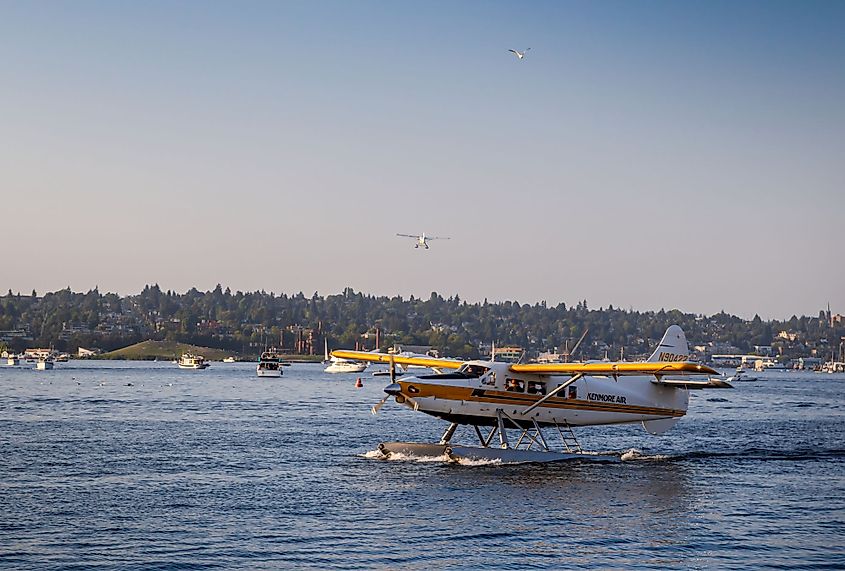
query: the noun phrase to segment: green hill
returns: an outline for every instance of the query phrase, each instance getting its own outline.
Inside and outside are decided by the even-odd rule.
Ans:
[[[203,356],[208,360],[220,360],[229,356],[238,356],[230,351],[168,341],[158,341],[148,340],[100,355],[98,358],[103,359],[126,360],[171,360],[179,357],[184,353],[190,353]]]

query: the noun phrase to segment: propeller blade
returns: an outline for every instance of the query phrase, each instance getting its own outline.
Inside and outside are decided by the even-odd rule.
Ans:
[[[371,412],[373,415],[377,415],[379,411],[384,405],[388,399],[391,395],[384,395],[386,396],[382,399],[375,405],[371,408]]]

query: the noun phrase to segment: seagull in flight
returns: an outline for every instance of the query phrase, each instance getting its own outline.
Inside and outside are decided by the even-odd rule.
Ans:
[[[507,50],[512,53],[520,60],[524,58],[526,54],[531,48],[527,48],[521,52],[517,50],[511,49]]]

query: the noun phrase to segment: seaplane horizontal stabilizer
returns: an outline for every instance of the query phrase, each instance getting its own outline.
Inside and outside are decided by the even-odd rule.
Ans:
[[[669,386],[686,389],[713,389],[734,388],[729,382],[719,379],[709,378],[709,379],[701,381],[682,379],[656,379],[652,381],[652,383],[665,386]]]

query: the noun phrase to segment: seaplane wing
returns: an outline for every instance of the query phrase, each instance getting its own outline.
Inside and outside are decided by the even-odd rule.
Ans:
[[[397,233],[396,235],[402,237],[406,237],[418,239],[421,236],[417,235],[413,235]]]
[[[451,238],[449,237],[445,237],[429,236],[425,236],[426,240],[448,240]]]
[[[461,360],[448,359],[423,356],[407,356],[359,351],[345,350],[336,350],[331,353],[334,357],[345,359],[389,364],[391,362],[397,365],[428,367],[426,368],[459,369],[465,362]]]
[[[510,366],[511,371],[517,373],[527,373],[547,375],[567,375],[571,376],[579,374],[589,376],[632,376],[653,375],[657,376],[670,375],[720,375],[718,371],[704,365],[690,362],[601,362],[599,363],[563,363],[541,364],[515,364]]]

